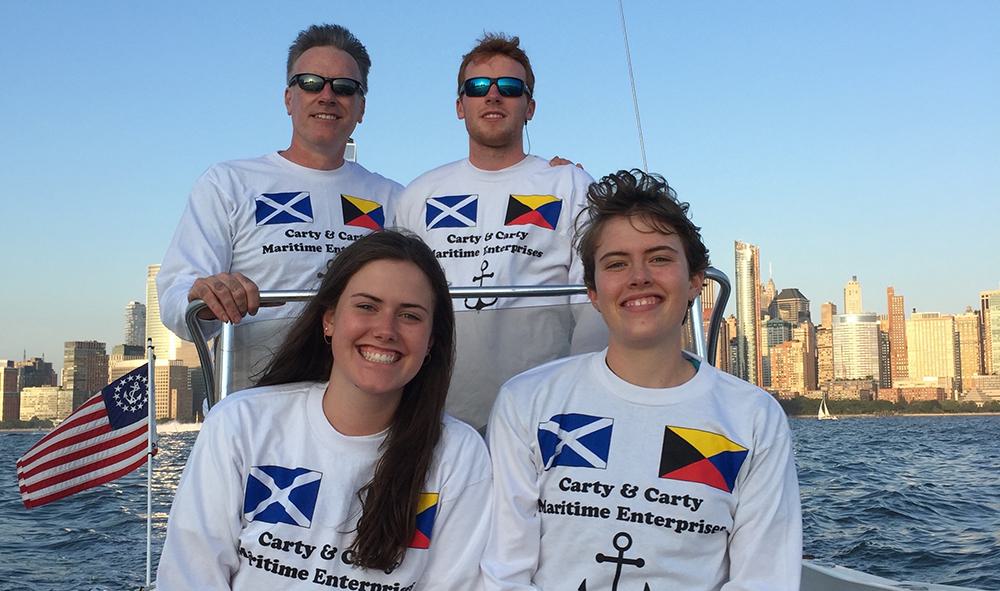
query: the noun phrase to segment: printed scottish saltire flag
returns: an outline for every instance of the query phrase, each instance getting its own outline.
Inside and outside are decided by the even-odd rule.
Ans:
[[[425,219],[427,229],[477,227],[478,199],[477,193],[467,195],[459,195],[431,197],[426,200]]]
[[[255,200],[255,218],[257,226],[276,224],[299,223],[313,223],[313,211],[311,206],[310,193],[303,191],[271,193],[263,194]]]
[[[251,467],[245,490],[243,511],[248,521],[257,521],[276,524],[284,523],[306,528],[310,527],[316,504],[321,481],[322,473],[304,468],[289,468],[273,465]]]
[[[423,549],[427,549],[430,547],[434,524],[438,507],[439,497],[439,493],[420,493],[418,498],[416,520],[416,529],[413,537],[409,545],[410,548]]]
[[[540,423],[537,434],[544,470],[557,466],[596,468],[603,469],[607,467],[614,419],[574,413],[554,415],[549,421]]]
[[[147,456],[148,410],[147,363],[111,383],[85,402],[54,429],[28,450],[17,462],[18,482],[23,503],[29,509],[60,499],[80,491],[106,483],[125,475],[145,463]]]

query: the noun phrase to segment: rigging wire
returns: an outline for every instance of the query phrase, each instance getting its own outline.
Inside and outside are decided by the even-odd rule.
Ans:
[[[633,101],[633,105],[643,165],[643,170],[648,173],[648,166],[641,123],[635,82],[632,65],[623,5],[622,0],[618,0],[619,9],[627,63]]]

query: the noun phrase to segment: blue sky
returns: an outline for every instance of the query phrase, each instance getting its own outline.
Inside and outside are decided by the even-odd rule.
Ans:
[[[112,345],[122,341],[124,303],[144,299],[145,265],[160,262],[195,178],[215,161],[252,156],[287,147],[291,128],[281,100],[287,47],[299,30],[319,21],[346,25],[368,46],[373,62],[365,121],[355,133],[362,165],[404,183],[431,167],[465,156],[465,129],[454,113],[455,75],[461,57],[485,29],[518,34],[536,69],[537,112],[529,128],[532,153],[559,154],[583,163],[593,176],[641,165],[616,2],[363,2],[57,2],[0,2],[0,73],[0,147],[3,214],[0,218],[0,359],[42,354],[60,366],[64,340],[99,339]],[[624,0],[650,171],[662,173],[692,207],[717,267],[732,275],[734,239],[759,244],[764,280],[771,265],[777,287],[798,287],[813,303],[814,315],[824,300],[842,303],[842,285],[856,274],[863,285],[865,309],[884,313],[886,285],[905,295],[907,308],[956,313],[978,303],[978,292],[1000,286],[1000,4],[991,0],[946,2],[872,0],[832,2],[664,2]]]

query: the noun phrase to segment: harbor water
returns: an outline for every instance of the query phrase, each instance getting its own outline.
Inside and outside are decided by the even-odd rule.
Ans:
[[[803,503],[805,553],[824,563],[837,564],[888,578],[1000,590],[1000,416],[917,416],[913,417],[848,418],[833,422],[791,418]],[[41,436],[39,432],[0,432],[0,578],[0,590],[137,590],[145,581],[146,483],[145,468],[109,484],[30,511],[24,509],[18,493],[15,462]],[[160,451],[155,461],[153,500],[153,570],[163,542],[171,498],[196,432],[161,433]]]

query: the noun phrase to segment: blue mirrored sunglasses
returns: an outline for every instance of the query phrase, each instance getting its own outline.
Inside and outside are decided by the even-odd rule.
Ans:
[[[474,77],[466,80],[458,93],[471,97],[483,97],[487,95],[492,85],[496,84],[499,94],[505,97],[519,97],[526,93],[530,96],[531,92],[526,86],[523,80],[513,77],[501,77],[497,78],[481,77]]]

